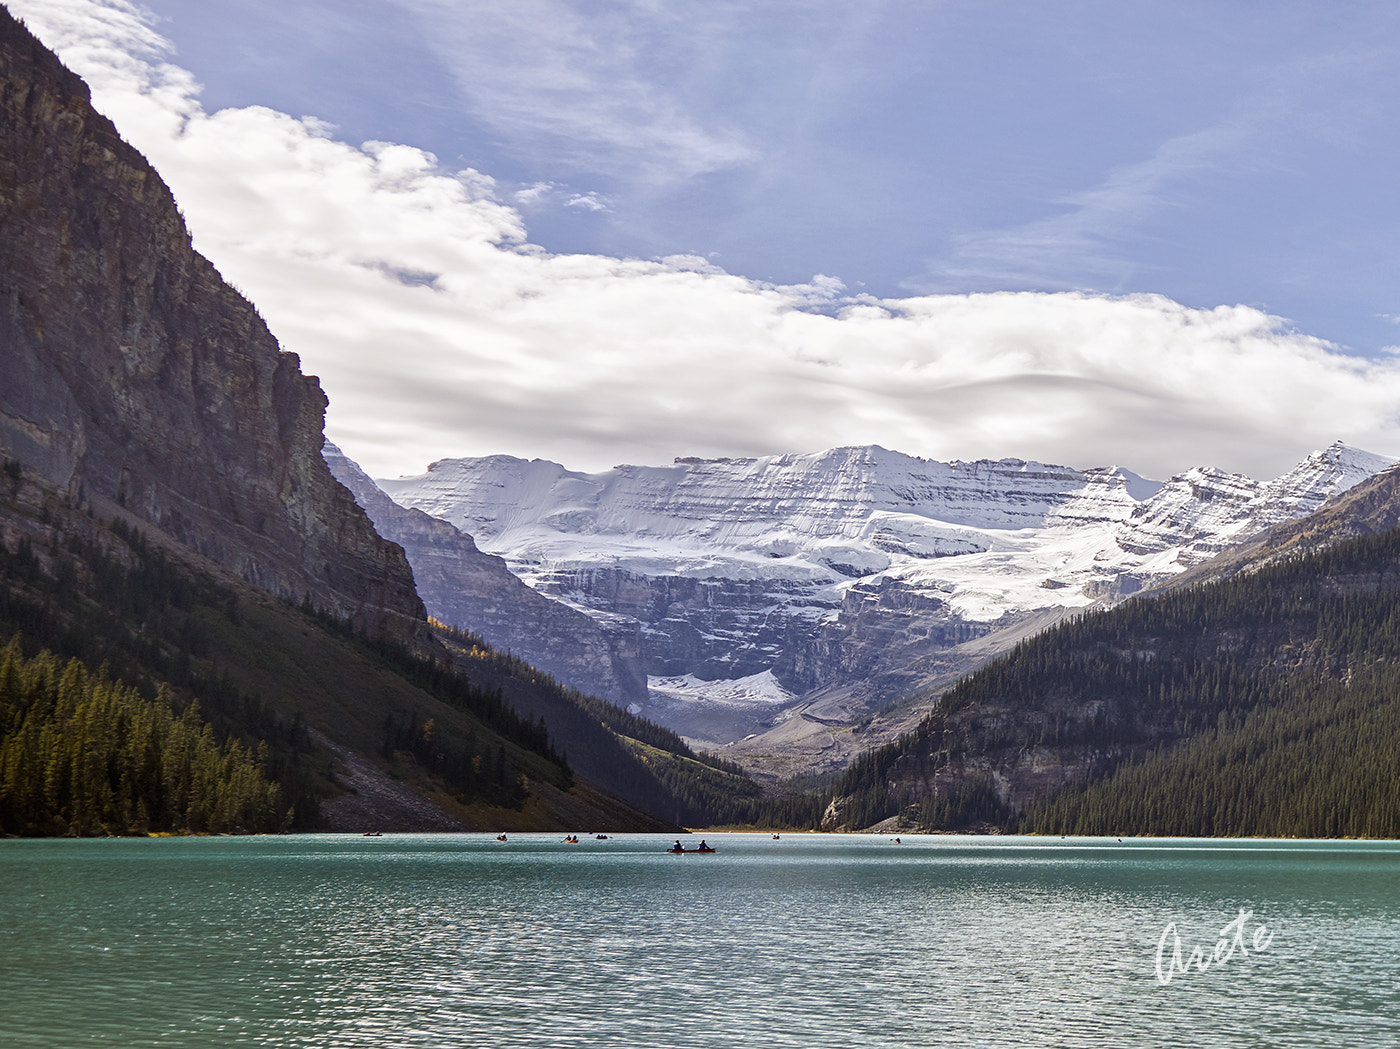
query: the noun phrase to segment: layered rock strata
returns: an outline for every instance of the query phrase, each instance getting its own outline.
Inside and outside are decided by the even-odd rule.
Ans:
[[[1389,459],[1338,444],[1306,458],[1288,473],[1269,483],[1211,468],[1193,468],[1159,483],[1116,467],[1081,470],[1015,459],[942,463],[868,446],[753,459],[682,459],[663,467],[621,466],[594,475],[506,456],[442,460],[421,476],[379,481],[390,498],[452,522],[537,590],[604,621],[631,620],[640,626],[652,694],[644,713],[704,744],[735,742],[746,753],[768,744],[791,749],[797,736],[838,751],[826,729],[915,693],[929,691],[1067,613],[1115,602],[1176,575],[1270,525],[1301,516],[1392,463]]]

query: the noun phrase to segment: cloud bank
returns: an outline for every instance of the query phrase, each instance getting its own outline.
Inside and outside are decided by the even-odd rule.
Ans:
[[[1400,455],[1400,366],[1394,358],[1356,359],[1249,306],[1190,309],[1163,297],[1003,292],[882,299],[848,295],[838,280],[819,276],[799,287],[762,285],[690,256],[651,260],[551,254],[531,243],[520,212],[500,198],[486,174],[445,169],[428,153],[402,144],[338,142],[333,128],[259,107],[205,112],[194,79],[176,64],[140,9],[122,0],[11,0],[10,7],[92,85],[95,103],[153,163],[174,191],[200,250],[257,305],[278,338],[321,380],[332,401],[327,426],[332,439],[375,476],[416,473],[432,458],[497,453],[544,457],[587,469],[691,455],[752,455],[871,443],[933,458],[1021,457],[1078,466],[1120,464],[1158,478],[1199,463],[1273,477],[1309,451],[1338,437],[1378,452]]]

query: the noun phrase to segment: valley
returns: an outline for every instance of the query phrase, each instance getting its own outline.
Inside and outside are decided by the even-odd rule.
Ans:
[[[1118,467],[1082,470],[1018,460],[939,463],[869,446],[751,460],[680,460],[668,467],[623,466],[602,474],[580,474],[553,463],[499,457],[435,462],[423,476],[378,481],[376,491],[455,526],[541,595],[591,618],[601,632],[627,640],[633,678],[646,675],[646,696],[614,689],[608,697],[770,777],[843,767],[858,750],[902,734],[955,680],[1065,616],[1106,607],[1171,579],[1270,526],[1301,517],[1393,462],[1337,442],[1270,482],[1198,467],[1156,483]],[[425,603],[446,619],[460,585],[450,574],[419,581]],[[561,635],[515,651],[555,660],[574,644]]]
[[[589,473],[507,455],[438,460],[420,475],[375,481],[324,436],[328,397],[243,296],[196,249],[171,190],[91,103],[88,87],[5,11],[0,19],[0,653],[0,835],[122,835],[289,830],[675,830],[682,826],[1120,833],[1396,835],[1394,674],[1399,507],[1394,459],[1335,442],[1270,481],[1199,465],[1154,481],[1121,466],[1075,468],[1015,458],[938,462],[871,445],[750,458],[687,458]]]

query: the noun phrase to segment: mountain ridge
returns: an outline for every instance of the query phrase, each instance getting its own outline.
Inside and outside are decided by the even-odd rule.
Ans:
[[[579,690],[625,706],[645,701],[647,681],[639,663],[636,632],[607,631],[579,610],[538,593],[510,572],[503,558],[480,551],[471,537],[449,523],[416,509],[399,507],[333,443],[326,441],[321,452],[335,477],[350,491],[382,536],[402,546],[412,565],[416,585],[430,615],[441,622],[476,633],[496,649],[509,652]]]
[[[593,474],[570,471],[556,463],[505,456],[439,460],[423,475],[377,482],[389,497],[452,522],[537,590],[604,621],[631,620],[640,626],[651,693],[640,711],[704,746],[732,745],[743,760],[761,761],[765,744],[830,749],[830,723],[847,723],[976,665],[1024,632],[1026,625],[1114,602],[1172,577],[1263,528],[1303,514],[1394,461],[1337,443],[1268,482],[1201,466],[1156,483],[1119,467],[1080,470],[1018,459],[939,463],[873,446],[758,458],[678,459],[669,466],[623,466]]]
[[[1395,837],[1400,831],[1400,797],[1395,790],[1400,721],[1396,716],[1400,659],[1400,528],[1367,529],[1339,540],[1349,508],[1334,504],[1293,525],[1304,532],[1333,529],[1333,540],[1279,557],[1267,549],[1248,569],[1140,596],[1113,609],[1092,612],[1036,636],[960,682],[899,739],[861,754],[839,781],[823,823],[857,828],[889,819],[889,828],[956,829],[971,825],[1050,834],[1147,834],[1177,836]],[[1400,473],[1390,469],[1374,479],[1375,491],[1358,500],[1364,515],[1375,498],[1400,503]]]

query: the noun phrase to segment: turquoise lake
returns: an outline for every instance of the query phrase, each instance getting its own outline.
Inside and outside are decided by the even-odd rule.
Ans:
[[[1379,1046],[1400,1044],[1400,843],[933,837],[714,835],[715,855],[667,855],[668,837],[623,835],[565,845],[561,836],[396,835],[0,842],[0,1043],[5,1046],[588,1047],[855,1046]],[[1179,937],[1183,966],[1196,946],[1210,958],[1230,922],[1219,962],[1174,972],[1171,949]]]

